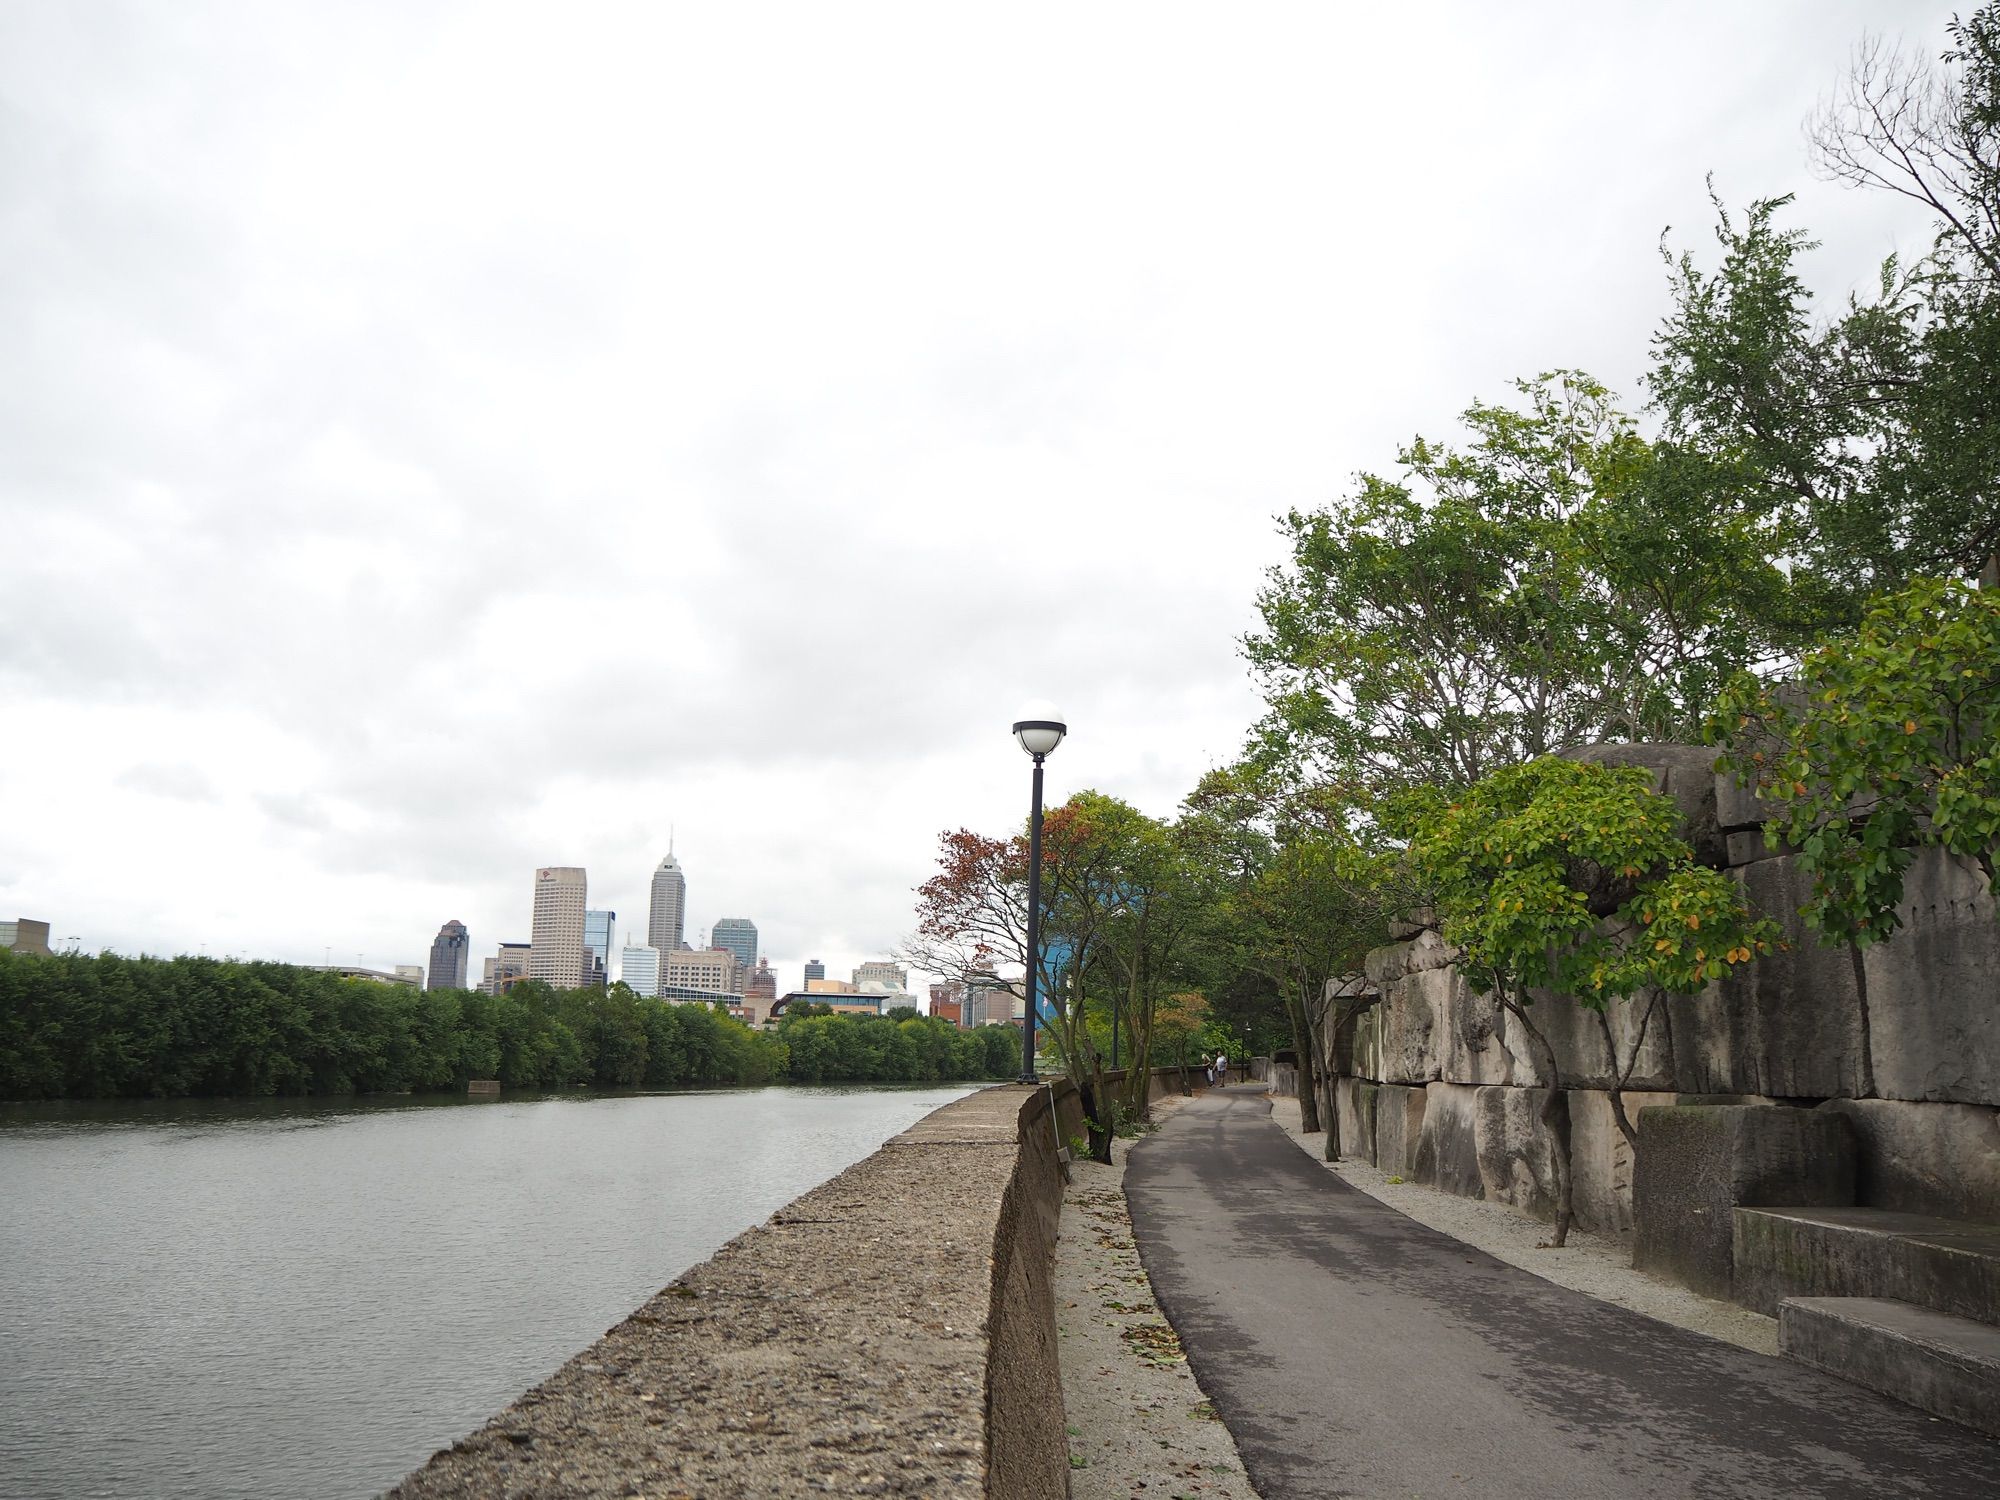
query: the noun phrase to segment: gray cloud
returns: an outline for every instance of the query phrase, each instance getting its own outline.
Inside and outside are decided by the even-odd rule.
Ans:
[[[117,778],[117,785],[153,795],[194,803],[214,803],[220,799],[212,780],[197,767],[183,763],[148,762],[134,765]]]
[[[1260,10],[1218,25],[1151,9],[1017,10],[1000,29],[946,13],[588,9],[563,25],[467,5],[6,7],[0,23],[0,695],[45,738],[0,762],[18,857],[9,896],[111,944],[414,960],[446,915],[470,921],[478,944],[525,935],[532,866],[576,860],[628,918],[673,824],[690,867],[696,920],[752,915],[781,959],[849,963],[899,936],[940,827],[1008,827],[1022,816],[1026,770],[1004,731],[1020,698],[1055,696],[1078,727],[1051,769],[1052,793],[1095,784],[1165,814],[1204,767],[1231,753],[1255,709],[1235,650],[1285,507],[1317,504],[1516,374],[1579,363],[1637,397],[1648,337],[1665,301],[1656,238],[1706,247],[1705,172],[1732,198],[1796,190],[1828,297],[1919,236],[1898,205],[1810,181],[1796,124],[1869,24],[1936,42],[1949,5],[1797,1],[1616,15],[1568,6]],[[145,896],[94,877],[89,851],[113,843],[156,876]],[[226,913],[180,903],[205,878],[230,886]],[[109,763],[58,746],[120,747]]]

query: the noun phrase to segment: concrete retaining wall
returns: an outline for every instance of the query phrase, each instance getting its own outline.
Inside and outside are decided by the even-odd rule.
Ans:
[[[1075,1090],[1065,1083],[1043,1088],[993,1087],[945,1107],[695,1267],[483,1427],[440,1453],[390,1493],[405,1500],[521,1495],[612,1496],[661,1493],[711,1496],[908,1495],[1067,1497],[1069,1476],[1050,1277],[1061,1186],[1058,1149],[1084,1127]]]

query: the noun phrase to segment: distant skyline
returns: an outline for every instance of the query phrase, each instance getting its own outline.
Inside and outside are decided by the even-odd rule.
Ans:
[[[1551,367],[1588,368],[1637,409],[1650,339],[1668,303],[1660,245],[1714,255],[1707,177],[1727,204],[1796,192],[1785,221],[1823,242],[1804,270],[1829,303],[1924,242],[1922,210],[1812,178],[1799,124],[1871,26],[1936,54],[1953,6],[1910,0],[1383,6],[726,6],[389,4],[83,6],[31,0],[0,9],[0,564],[0,914],[45,919],[86,947],[392,966],[423,961],[440,921],[465,921],[475,961],[531,934],[531,872],[573,864],[637,939],[669,837],[690,869],[688,932],[744,911],[787,973],[815,955],[836,975],[896,951],[945,828],[1007,832],[1025,817],[1029,768],[1007,731],[1022,701],[1053,698],[1073,728],[1047,767],[1050,804],[1092,786],[1167,816],[1206,768],[1234,757],[1257,706],[1236,647],[1279,546],[1272,515],[1338,497],[1417,432],[1450,439],[1456,412]]]

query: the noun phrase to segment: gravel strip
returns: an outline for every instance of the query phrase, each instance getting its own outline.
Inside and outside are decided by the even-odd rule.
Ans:
[[[1111,1167],[1086,1161],[1072,1164],[1073,1181],[1065,1192],[1054,1271],[1061,1377],[1070,1437],[1072,1500],[1171,1500],[1177,1496],[1206,1500],[1256,1500],[1233,1439],[1189,1370],[1177,1338],[1160,1311],[1137,1253],[1122,1184],[1131,1141],[1116,1140]],[[1157,1119],[1186,1101],[1171,1095],[1152,1105]]]
[[[690,1270],[478,1430],[441,1451],[389,1493],[393,1500],[558,1500],[642,1496],[658,1500],[759,1500],[835,1496],[977,1497],[986,1494],[988,1333],[996,1226],[1020,1154],[1017,1140],[1024,1090],[995,1086],[946,1106]]]
[[[1624,1307],[1648,1317],[1766,1355],[1777,1354],[1777,1320],[1696,1293],[1631,1267],[1629,1244],[1572,1227],[1565,1249],[1546,1247],[1550,1226],[1518,1214],[1508,1205],[1443,1193],[1429,1187],[1394,1180],[1360,1159],[1323,1162],[1324,1133],[1304,1134],[1300,1128],[1300,1107],[1295,1097],[1272,1097],[1272,1117],[1302,1150],[1343,1181],[1419,1222],[1555,1284]]]

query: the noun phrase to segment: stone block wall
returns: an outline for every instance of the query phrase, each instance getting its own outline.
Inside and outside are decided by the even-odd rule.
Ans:
[[[1680,808],[1696,857],[1731,874],[1754,909],[1780,922],[1788,946],[1692,996],[1617,1002],[1604,1015],[1623,1062],[1639,1052],[1625,1089],[1627,1113],[1637,1127],[1640,1109],[1680,1103],[1747,1104],[1828,1111],[1852,1128],[1858,1201],[1865,1205],[2000,1222],[2000,925],[1986,880],[1974,862],[1926,849],[1912,863],[1895,938],[1865,950],[1823,946],[1798,916],[1811,885],[1793,853],[1768,847],[1759,821],[1770,809],[1712,769],[1714,751],[1686,746],[1594,746],[1575,754],[1600,763],[1645,765]],[[1549,1145],[1537,1117],[1548,1078],[1517,1022],[1465,982],[1437,931],[1421,930],[1369,953],[1364,970],[1381,998],[1355,1025],[1346,1075],[1334,1087],[1344,1149],[1396,1174],[1549,1218],[1553,1203]],[[1576,1221],[1587,1229],[1626,1236],[1634,1231],[1634,1155],[1614,1121],[1607,1091],[1614,1069],[1599,1018],[1566,996],[1535,994],[1531,1015],[1554,1047],[1568,1088]]]

